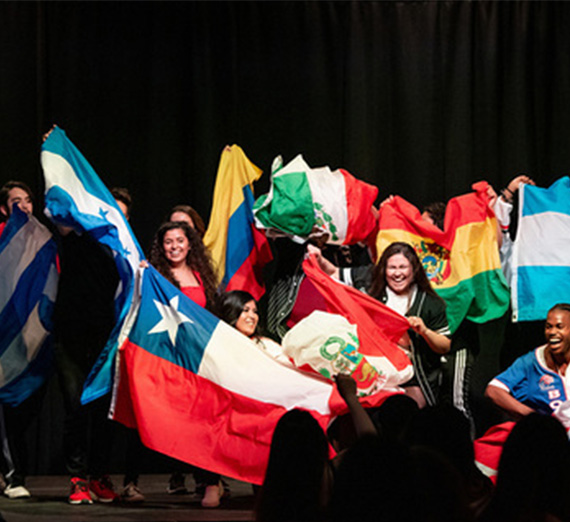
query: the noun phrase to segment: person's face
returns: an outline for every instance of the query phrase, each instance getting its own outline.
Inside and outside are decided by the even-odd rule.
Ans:
[[[435,223],[432,217],[428,212],[424,211],[421,215],[422,220],[429,223],[433,225],[435,225]]]
[[[402,254],[398,253],[391,256],[387,261],[385,275],[387,284],[390,289],[397,294],[403,294],[407,293],[413,281],[413,269],[409,260]]]
[[[250,337],[254,334],[258,323],[259,318],[258,313],[256,302],[253,300],[247,302],[244,306],[235,326],[238,331],[247,336]]]
[[[119,200],[115,200],[118,206],[124,215],[127,220],[129,220],[129,215],[127,206],[124,202]]]
[[[175,266],[180,265],[186,262],[186,258],[190,249],[189,241],[182,229],[176,228],[166,232],[163,239],[163,246],[166,258],[170,265]]]
[[[549,312],[545,324],[545,335],[548,348],[552,355],[564,356],[570,352],[570,312],[562,310],[554,310]]]
[[[15,187],[10,190],[8,194],[7,204],[7,208],[3,210],[6,215],[10,215],[13,205],[17,204],[20,209],[27,214],[31,214],[33,211],[33,204],[31,198],[27,192],[19,187]]]
[[[195,227],[194,223],[192,219],[189,215],[184,212],[180,211],[177,211],[172,213],[170,217],[170,221],[177,222],[184,222],[188,223],[191,228],[195,229]]]

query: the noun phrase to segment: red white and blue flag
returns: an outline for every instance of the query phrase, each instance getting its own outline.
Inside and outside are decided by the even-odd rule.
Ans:
[[[278,362],[245,336],[187,298],[151,267],[141,271],[131,311],[125,322],[111,412],[112,418],[139,431],[142,442],[150,448],[183,461],[224,475],[259,484],[263,481],[273,431],[278,420],[287,411],[293,408],[307,409],[325,429],[332,416],[347,410],[334,384],[317,375],[306,373]],[[378,404],[386,395],[379,394],[363,400],[366,405]]]

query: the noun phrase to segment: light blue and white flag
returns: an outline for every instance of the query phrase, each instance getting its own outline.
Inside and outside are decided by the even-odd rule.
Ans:
[[[84,157],[68,138],[62,129],[55,127],[42,146],[41,160],[46,184],[45,213],[56,224],[73,228],[79,234],[86,233],[112,249],[120,278],[120,282],[115,298],[115,307],[117,322],[107,344],[92,369],[85,383],[81,402],[87,403],[104,395],[111,390],[118,339],[121,325],[129,309],[133,293],[135,273],[144,255],[132,232],[129,224],[112,195]]]
[[[50,371],[53,353],[52,336],[52,318],[58,278],[56,266],[57,247],[50,232],[36,218],[21,211],[18,206],[14,205],[13,211],[0,237],[0,402],[13,406],[16,406],[26,399],[43,383]]]
[[[518,231],[513,250],[512,299],[513,321],[545,320],[549,308],[560,302],[570,302],[570,177],[562,177],[548,188],[542,188],[524,184],[520,186],[519,217]]]

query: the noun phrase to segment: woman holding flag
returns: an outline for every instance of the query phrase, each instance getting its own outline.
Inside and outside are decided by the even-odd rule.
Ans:
[[[392,309],[407,317],[410,327],[409,331],[401,340],[399,345],[411,358],[414,368],[415,377],[404,385],[408,394],[414,398],[421,407],[427,404],[434,405],[438,400],[441,377],[441,356],[449,352],[451,345],[450,332],[445,311],[445,303],[432,288],[414,248],[404,242],[394,242],[386,248],[375,266],[367,266],[344,269],[339,269],[323,257],[317,248],[309,246],[307,252],[315,254],[322,270],[329,275],[365,292],[374,297]]]
[[[216,278],[210,257],[199,235],[187,222],[177,221],[162,224],[155,235],[149,258],[151,264],[166,278],[197,304],[211,311],[216,311]],[[204,495],[201,502],[203,507],[218,507],[224,490],[220,480],[220,475],[196,468],[194,474],[198,489],[204,488]],[[169,491],[176,492],[173,486],[173,481],[178,483],[180,488],[185,491],[184,476],[179,473],[173,473],[170,482]]]
[[[149,259],[151,264],[165,277],[193,301],[211,311],[215,309],[216,299],[216,280],[210,257],[197,232],[185,222],[168,222],[161,225],[154,238]]]

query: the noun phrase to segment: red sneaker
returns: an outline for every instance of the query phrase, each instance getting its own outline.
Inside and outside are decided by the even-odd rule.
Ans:
[[[89,489],[92,499],[104,503],[110,503],[115,501],[119,499],[119,495],[114,491],[114,487],[108,475],[104,475],[99,479],[95,479],[90,480],[89,485]]]
[[[71,489],[70,494],[68,500],[69,503],[74,505],[85,504],[92,504],[93,502],[89,493],[87,482],[83,479],[78,477],[72,477],[71,480]]]

